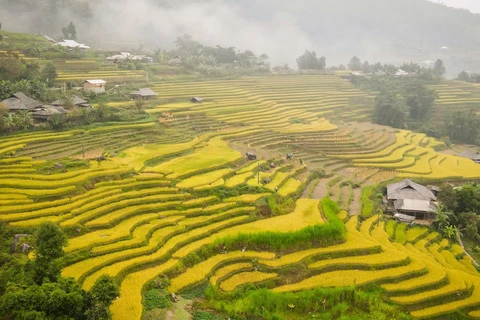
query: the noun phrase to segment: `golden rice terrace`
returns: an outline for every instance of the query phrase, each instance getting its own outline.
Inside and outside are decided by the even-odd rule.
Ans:
[[[103,273],[114,276],[120,285],[121,294],[112,307],[113,319],[142,319],[142,287],[160,275],[169,275],[170,281],[167,290],[178,295],[201,284],[208,284],[223,292],[232,292],[250,283],[276,292],[295,292],[317,288],[377,285],[389,301],[404,306],[414,318],[430,318],[458,311],[473,317],[480,317],[480,275],[463,249],[425,227],[411,227],[386,221],[378,215],[362,220],[361,188],[398,177],[459,180],[480,178],[480,166],[468,160],[437,151],[444,144],[426,135],[371,124],[369,120],[373,98],[335,75],[256,77],[219,81],[159,83],[150,87],[166,102],[146,109],[159,120],[147,123],[117,124],[93,129],[23,134],[3,138],[0,142],[0,220],[16,226],[35,226],[44,221],[53,221],[73,234],[65,248],[69,263],[62,271],[63,276],[74,277],[88,290]],[[190,262],[193,255],[227,237],[267,232],[292,233],[308,227],[328,225],[336,221],[344,225],[345,232],[341,240],[311,248],[276,251],[244,247],[215,254],[202,261]],[[259,212],[259,203],[273,193],[293,199],[291,210],[280,215],[266,216]],[[457,88],[439,102],[446,104],[452,99],[460,99]],[[106,161],[83,160],[82,140],[86,158],[94,159],[104,153]],[[195,95],[204,99],[202,103],[188,102]],[[256,153],[257,159],[249,162],[246,152]],[[331,200],[339,206],[332,211]],[[293,153],[291,160],[284,156]]]

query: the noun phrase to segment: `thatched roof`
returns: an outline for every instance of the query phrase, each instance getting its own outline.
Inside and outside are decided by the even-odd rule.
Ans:
[[[480,160],[480,153],[475,151],[469,150],[467,150],[463,152],[459,154],[458,155],[458,156],[470,159],[476,162],[479,162]]]
[[[72,95],[70,98],[73,105],[83,107],[91,107],[86,100],[83,99],[75,95]],[[65,100],[66,99],[60,99],[51,103],[51,105],[56,106],[64,106],[67,104]]]
[[[29,110],[28,108],[23,102],[16,98],[9,98],[0,102],[8,111],[14,111]]]
[[[31,98],[27,96],[23,93],[21,92],[17,92],[19,93],[12,94],[9,98],[2,101],[1,104],[2,104],[6,107],[8,111],[31,110],[37,107],[42,105],[42,103]]]
[[[157,96],[158,94],[154,92],[154,91],[149,88],[142,88],[132,93],[131,95],[135,96],[148,97]]]
[[[397,183],[388,185],[387,188],[387,198],[390,200],[409,199],[426,200],[431,201],[436,200],[435,195],[427,188],[419,184],[415,183],[408,179],[406,179]]]
[[[35,118],[48,118],[54,115],[63,115],[68,113],[69,112],[62,107],[58,106],[47,105],[43,105],[39,107],[38,107],[33,111],[32,112],[32,116]]]

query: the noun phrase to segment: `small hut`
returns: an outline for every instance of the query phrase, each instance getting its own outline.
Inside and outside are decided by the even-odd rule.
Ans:
[[[76,107],[85,108],[92,108],[92,106],[85,100],[75,95],[72,95],[71,97],[64,99],[60,99],[55,101],[51,103],[51,105],[56,106],[64,107],[67,106],[72,105]]]
[[[42,103],[31,98],[27,96],[23,93],[22,92],[18,92],[13,94],[8,98],[0,102],[3,106],[4,105],[8,112],[18,112],[24,110],[33,110],[33,109],[42,105]]]
[[[191,97],[190,102],[195,103],[200,103],[204,100],[203,99],[197,96],[196,96],[192,98]]]
[[[149,88],[142,88],[132,93],[131,94],[132,98],[136,100],[147,100],[154,99],[158,94]]]

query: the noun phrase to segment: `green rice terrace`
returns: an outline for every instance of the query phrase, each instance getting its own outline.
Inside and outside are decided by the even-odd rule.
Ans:
[[[114,319],[136,320],[152,313],[151,300],[155,292],[173,293],[181,299],[162,315],[167,319],[191,319],[184,307],[191,308],[193,299],[204,310],[217,310],[227,314],[245,314],[255,308],[255,314],[269,319],[277,312],[287,319],[338,318],[346,311],[336,305],[360,305],[366,302],[357,289],[377,290],[389,305],[396,305],[416,319],[437,318],[451,314],[480,319],[480,274],[461,247],[426,227],[398,224],[385,218],[371,207],[372,186],[397,178],[419,178],[431,180],[480,180],[480,165],[440,150],[447,148],[443,142],[419,133],[370,124],[374,96],[361,91],[336,75],[288,75],[191,82],[162,82],[150,86],[159,96],[145,107],[155,121],[113,125],[56,132],[43,131],[2,137],[0,144],[0,221],[19,227],[35,227],[45,220],[56,223],[69,234],[63,276],[76,278],[86,290],[103,274],[113,276],[120,286],[120,295],[110,308]],[[472,85],[452,82],[433,87],[441,95],[436,105],[446,107],[480,101],[478,89]],[[331,298],[306,305],[308,292],[336,287],[344,291],[330,291]],[[397,319],[394,307],[384,311],[387,319]],[[110,102],[111,107],[134,105],[128,102]],[[81,61],[89,75],[99,71],[88,69],[89,61]],[[203,103],[188,102],[193,95],[203,98]],[[245,153],[255,153],[257,160],[248,160]],[[267,303],[268,299],[285,302],[281,304]],[[63,81],[73,76],[60,74]],[[96,75],[105,78],[107,71]]]

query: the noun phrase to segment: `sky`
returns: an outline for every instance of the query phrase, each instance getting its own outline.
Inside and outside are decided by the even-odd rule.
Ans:
[[[478,0],[430,0],[433,2],[438,3],[442,3],[448,6],[454,7],[463,8],[467,9],[475,13],[480,13],[480,1]]]

